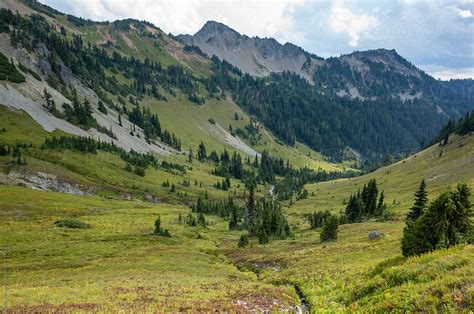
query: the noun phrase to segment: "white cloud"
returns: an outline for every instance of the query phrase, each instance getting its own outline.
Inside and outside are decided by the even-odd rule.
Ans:
[[[458,7],[457,12],[460,17],[467,18],[473,17],[473,15],[471,11],[472,10],[466,9],[468,10],[459,9]]]
[[[60,10],[68,10],[72,14],[96,20],[110,20],[128,18],[134,18],[151,22],[165,31],[177,34],[183,33],[192,34],[199,30],[206,21],[215,20],[224,23],[242,33],[251,35],[283,37],[292,38],[291,29],[293,25],[293,13],[296,7],[303,4],[305,0],[247,0],[243,1],[233,0],[195,0],[191,1],[179,0],[71,0],[67,1],[59,0],[41,0],[41,2],[48,4]]]
[[[474,67],[460,68],[452,68],[435,64],[429,64],[425,65],[422,65],[419,67],[432,76],[438,79],[444,80],[469,78],[474,79]]]
[[[329,23],[332,30],[337,33],[344,33],[349,35],[349,45],[352,47],[356,47],[359,42],[360,36],[366,32],[370,29],[377,26],[378,22],[377,18],[364,13],[359,15],[358,14],[354,14],[351,10],[344,6],[344,0],[335,0],[331,8]]]

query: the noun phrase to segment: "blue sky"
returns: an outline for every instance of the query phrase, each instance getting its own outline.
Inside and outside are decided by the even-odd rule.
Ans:
[[[308,51],[324,57],[335,56],[353,51],[380,48],[396,49],[401,55],[435,77],[444,79],[455,78],[474,78],[474,0],[442,1],[385,0],[379,1],[338,0],[330,1],[288,0],[161,0],[42,0],[40,1],[64,12],[96,20],[111,20],[131,17],[150,21],[165,31],[175,34],[184,33],[194,34],[208,20],[216,20],[224,23],[244,34],[251,36],[274,37],[282,43],[289,41],[302,47]]]

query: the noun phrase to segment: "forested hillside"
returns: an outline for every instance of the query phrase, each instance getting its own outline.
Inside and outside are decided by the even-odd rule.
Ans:
[[[7,9],[2,9],[2,32],[8,36],[14,49],[26,49],[30,54],[40,53],[49,70],[40,75],[34,68],[21,64],[26,72],[41,76],[53,88],[72,101],[76,87],[71,80],[71,75],[93,91],[101,102],[142,130],[146,141],[160,140],[171,147],[179,150],[183,140],[179,136],[180,131],[172,128],[161,132],[146,115],[153,116],[139,107],[170,102],[181,97],[198,107],[214,101],[227,107],[226,97],[230,96],[245,112],[269,129],[283,143],[291,147],[300,142],[338,162],[346,158],[348,149],[370,163],[377,162],[389,155],[407,154],[415,151],[429,142],[449,117],[459,117],[472,108],[471,94],[465,91],[471,89],[471,82],[438,82],[414,67],[393,51],[369,51],[327,60],[315,69],[313,84],[295,74],[285,72],[262,78],[255,78],[245,74],[225,61],[214,58],[209,59],[197,48],[184,45],[147,22],[131,20],[98,23],[66,15],[33,1],[26,1],[30,8],[39,11],[42,15],[18,15]],[[353,65],[355,61],[363,61],[368,70],[363,70]],[[348,97],[351,88],[357,88],[360,97]],[[257,142],[239,133],[251,146]],[[136,116],[136,112],[145,112],[145,117]]]

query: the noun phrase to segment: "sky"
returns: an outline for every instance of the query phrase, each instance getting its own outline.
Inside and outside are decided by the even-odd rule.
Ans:
[[[354,51],[381,48],[396,49],[399,54],[428,73],[439,79],[462,78],[474,78],[474,0],[432,1],[400,0],[343,0],[323,1],[299,0],[120,0],[39,0],[61,11],[93,20],[113,20],[127,18],[134,18],[151,22],[166,32],[174,34],[195,34],[207,20],[219,21],[247,36],[273,37],[282,43],[291,42],[314,54],[324,57],[337,56]]]

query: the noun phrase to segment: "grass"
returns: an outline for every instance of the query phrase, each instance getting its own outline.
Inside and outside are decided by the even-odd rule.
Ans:
[[[222,151],[224,145],[220,136],[215,134],[216,126],[208,122],[211,117],[215,122],[227,131],[230,124],[234,130],[238,127],[243,129],[251,120],[231,99],[219,100],[212,99],[207,101],[204,105],[199,106],[191,103],[179,94],[177,98],[165,96],[170,100],[168,102],[158,101],[152,98],[147,97],[144,102],[146,106],[150,107],[153,112],[158,114],[161,123],[164,128],[176,134],[183,141],[183,148],[187,150],[192,149],[195,153],[200,142],[204,142],[208,151],[216,150],[218,152]],[[297,167],[307,166],[316,169],[320,168],[328,170],[333,170],[342,169],[342,165],[334,164],[328,162],[318,153],[304,145],[299,143],[294,147],[279,144],[275,138],[267,131],[263,129],[260,144],[254,147],[256,151],[261,152],[267,149],[272,156],[280,157],[285,160],[289,159],[291,164]],[[243,119],[236,121],[234,117],[235,112]],[[227,145],[228,151],[234,151],[232,147]]]
[[[456,136],[451,137],[448,145],[442,147],[435,145],[403,160],[360,177],[311,184],[306,186],[310,195],[308,199],[295,202],[288,210],[291,215],[295,216],[320,210],[330,210],[334,213],[339,213],[345,206],[342,202],[347,199],[371,179],[376,179],[380,189],[385,191],[385,198],[392,212],[399,217],[404,217],[413,200],[413,194],[419,185],[422,179],[426,180],[430,200],[450,186],[454,187],[459,182],[464,182],[474,189],[474,167],[472,167],[474,159],[474,136]],[[441,150],[443,152],[440,158]]]
[[[183,203],[203,194],[206,188],[212,198],[226,197],[229,193],[211,188],[219,178],[209,175],[212,165],[198,162],[187,164],[185,156],[174,156],[173,162],[187,165],[187,174],[182,176],[148,168],[146,177],[139,177],[123,170],[124,162],[115,155],[102,152],[95,155],[69,151],[28,149],[27,165],[15,170],[52,173],[64,180],[98,188],[96,194],[114,198],[80,196],[30,190],[22,187],[0,187],[0,237],[7,248],[7,305],[11,311],[154,311],[160,309],[187,311],[208,311],[216,309],[231,311],[294,309],[299,302],[293,286],[297,286],[313,309],[324,311],[414,311],[425,310],[460,311],[472,308],[473,246],[462,246],[410,259],[402,258],[400,250],[400,239],[404,225],[403,216],[412,201],[412,194],[422,177],[426,179],[431,197],[458,181],[473,183],[471,158],[474,144],[473,137],[452,137],[450,143],[442,148],[435,146],[403,161],[361,177],[321,183],[307,186],[316,195],[284,206],[294,230],[295,237],[261,246],[252,238],[250,248],[238,249],[236,245],[242,232],[227,232],[227,221],[208,215],[209,228],[189,227],[177,223],[178,214],[185,216],[189,210]],[[390,202],[395,197],[395,220],[383,222],[372,221],[341,226],[337,242],[320,243],[318,230],[311,230],[303,215],[316,209],[331,209],[336,213],[343,207],[342,200],[374,176],[378,179]],[[49,134],[38,127],[24,114],[3,109],[0,116],[8,131],[0,135],[0,139],[12,143],[23,139],[37,145]],[[145,191],[156,195],[166,203],[155,205],[139,201],[121,201],[117,199],[121,191],[130,193],[140,200]],[[160,185],[165,180],[178,184],[185,177],[192,182],[190,187],[177,186],[179,191],[188,193],[188,198],[181,198]],[[154,221],[159,214],[162,219],[162,226],[170,231],[172,238],[151,236]],[[59,228],[53,223],[59,220],[75,220],[90,225],[87,229]],[[379,240],[369,241],[366,235],[375,229],[385,235]],[[213,119],[224,124],[228,113],[216,111]],[[193,186],[194,178],[204,183],[203,187]],[[241,186],[235,193],[242,196],[243,190]],[[1,162],[6,163],[10,157],[2,157]]]
[[[434,199],[441,191],[460,182],[474,186],[474,171],[472,160],[474,149],[474,136],[453,136],[448,145],[441,147],[436,145],[405,160],[363,176],[308,185],[307,189],[315,194],[307,199],[295,202],[290,206],[287,202],[285,210],[295,231],[295,239],[275,242],[267,246],[241,250],[223,250],[239,267],[257,272],[263,281],[279,284],[290,283],[299,286],[314,311],[382,312],[389,311],[403,312],[468,311],[473,308],[474,260],[474,246],[461,246],[407,259],[401,255],[400,243],[404,226],[404,216],[413,202],[413,194],[422,178],[427,179],[429,199]],[[305,214],[318,210],[330,210],[335,214],[344,208],[343,201],[372,178],[376,178],[388,199],[394,219],[386,222],[371,221],[340,226],[338,241],[323,243],[319,241],[319,230],[310,230]],[[367,234],[375,229],[384,235],[381,239],[370,241]]]
[[[307,189],[315,194],[307,199],[286,204],[284,209],[294,230],[295,237],[261,246],[253,238],[249,248],[237,249],[241,231],[227,232],[227,221],[208,215],[209,228],[189,227],[177,223],[178,215],[186,216],[189,210],[183,203],[194,200],[207,189],[212,198],[228,197],[228,193],[211,187],[220,178],[210,175],[212,165],[198,162],[188,163],[186,156],[174,155],[171,161],[187,165],[187,174],[179,175],[149,168],[145,177],[139,177],[124,170],[125,163],[115,155],[103,152],[94,155],[65,150],[39,150],[38,145],[51,134],[44,131],[25,114],[0,107],[0,120],[8,131],[0,134],[0,140],[12,144],[23,140],[36,146],[27,150],[27,166],[5,166],[12,157],[0,157],[4,171],[45,172],[57,175],[61,180],[93,187],[97,196],[80,196],[30,190],[25,188],[0,186],[0,236],[7,251],[7,306],[10,311],[153,311],[165,309],[172,311],[209,311],[217,309],[228,311],[275,310],[293,309],[300,302],[293,287],[297,286],[314,311],[465,311],[472,308],[472,295],[474,260],[472,246],[462,246],[408,259],[401,257],[400,241],[404,224],[403,218],[412,201],[414,191],[422,178],[427,180],[430,199],[449,186],[463,180],[473,187],[473,159],[474,137],[451,137],[450,143],[443,147],[434,146],[403,161],[361,177],[308,185]],[[315,210],[330,209],[336,213],[345,206],[341,202],[374,176],[384,190],[395,216],[394,220],[382,222],[373,221],[341,226],[337,241],[324,243],[319,242],[319,230],[310,230],[304,215]],[[185,122],[194,121],[207,125],[210,112],[218,124],[233,123],[233,111],[219,108],[218,102],[190,109],[186,104],[168,103],[194,115],[183,120],[182,135],[191,130]],[[171,232],[171,238],[153,236],[153,222],[160,214],[163,226]],[[81,221],[91,227],[86,229],[60,228],[53,223],[59,220]],[[178,191],[187,194],[184,198],[160,186],[165,179],[177,185]],[[140,201],[145,193],[155,194],[165,203],[156,205]],[[369,241],[366,235],[375,229],[385,235],[379,240]],[[165,125],[172,114],[171,110],[158,107]],[[131,193],[138,201],[119,201],[122,192]],[[243,197],[243,188],[233,179],[236,196]],[[192,182],[189,188],[178,184],[185,178]],[[207,137],[210,150],[219,144]],[[203,182],[203,187],[194,186],[194,179]],[[191,144],[199,137],[195,135],[188,138]],[[260,197],[265,191],[265,187],[260,187]],[[173,127],[181,125],[178,119]]]
[[[7,249],[6,267],[7,273],[7,309],[15,311],[88,310],[97,311],[127,309],[133,311],[148,311],[163,310],[198,311],[218,308],[232,310],[243,309],[236,301],[251,300],[271,304],[274,300],[284,308],[296,302],[293,289],[259,282],[253,273],[240,271],[223,256],[215,253],[217,234],[224,234],[225,222],[218,218],[208,217],[210,229],[183,226],[177,223],[177,215],[187,213],[187,208],[167,204],[152,206],[139,202],[128,202],[112,201],[96,197],[83,197],[50,192],[33,191],[18,187],[0,187],[1,195],[0,204],[1,212],[0,233],[2,241]],[[89,229],[71,229],[55,227],[54,222],[59,219],[78,219],[91,225]],[[162,226],[171,230],[172,238],[152,237],[153,224],[158,214],[162,217]],[[237,241],[237,235],[227,235],[233,240]],[[14,198],[20,202],[11,202]],[[198,232],[202,239],[197,239]]]

